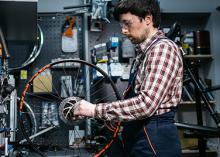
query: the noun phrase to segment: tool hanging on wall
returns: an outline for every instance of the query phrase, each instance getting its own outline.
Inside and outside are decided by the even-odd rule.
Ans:
[[[66,53],[72,53],[77,51],[78,49],[77,31],[76,24],[76,16],[71,16],[73,17],[67,16],[66,15],[66,20],[63,25],[62,28],[62,51]]]
[[[62,29],[63,31],[63,35],[67,36],[67,37],[71,38],[74,34],[72,30],[75,24],[76,20],[76,16],[71,16],[73,17],[66,16],[66,20],[64,24]],[[64,28],[67,27],[66,29]]]

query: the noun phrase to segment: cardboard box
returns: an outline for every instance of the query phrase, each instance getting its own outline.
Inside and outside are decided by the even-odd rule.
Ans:
[[[179,133],[181,145],[182,150],[187,149],[194,149],[198,148],[198,139],[196,138],[185,138],[184,135],[184,131],[183,130],[179,130]]]
[[[33,84],[33,92],[36,93],[48,93],[52,92],[52,77],[51,75],[43,76],[39,75],[34,79]]]

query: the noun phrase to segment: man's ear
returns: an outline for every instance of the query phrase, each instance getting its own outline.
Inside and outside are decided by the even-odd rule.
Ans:
[[[146,24],[146,25],[150,25],[151,24],[153,19],[152,16],[153,15],[147,15],[147,17],[146,15],[144,19]]]

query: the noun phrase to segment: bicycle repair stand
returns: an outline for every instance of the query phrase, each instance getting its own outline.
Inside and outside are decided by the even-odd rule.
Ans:
[[[9,143],[8,145],[10,134],[10,128],[7,128],[6,116],[8,113],[7,107],[8,103],[10,100],[10,95],[13,90],[14,90],[14,87],[8,84],[9,77],[8,72],[8,59],[10,58],[3,33],[1,27],[0,28],[0,58],[1,62],[0,69],[0,149],[4,150],[3,153],[1,151],[1,157],[5,157],[9,155]]]
[[[206,144],[205,137],[209,138],[220,137],[220,118],[219,114],[215,111],[214,106],[209,100],[208,92],[214,91],[220,89],[220,86],[210,87],[212,88],[207,88],[202,85],[199,80],[199,75],[198,68],[197,66],[196,68],[194,63],[194,65],[188,63],[184,58],[185,53],[181,45],[180,41],[175,42],[178,45],[183,57],[184,70],[187,77],[187,79],[182,83],[187,83],[191,82],[193,84],[195,91],[194,90],[196,106],[197,126],[196,124],[180,123],[175,123],[176,126],[180,129],[188,130],[192,132],[198,139],[198,143],[199,155],[201,157],[206,157]],[[204,126],[203,121],[202,109],[202,105],[201,101],[203,101],[203,104],[208,110],[217,127],[210,127]],[[181,25],[177,22],[175,22],[168,33],[166,35],[170,40],[175,41],[176,37],[180,37],[181,40]],[[191,70],[192,67],[194,67],[194,71]]]
[[[187,61],[183,58],[184,68],[185,72],[187,76],[187,78],[188,79],[184,80],[184,83],[192,82],[193,86],[194,84],[195,92],[196,111],[197,121],[197,125],[182,123],[176,123],[176,126],[181,129],[185,129],[190,131],[198,138],[198,142],[199,156],[202,157],[206,157],[206,142],[205,138],[209,138],[220,137],[220,118],[219,114],[215,111],[213,103],[211,103],[209,99],[208,92],[209,92],[220,89],[220,86],[217,86],[209,88],[205,88],[201,83],[199,80],[199,76],[198,67],[197,63],[193,63],[192,65],[189,65]],[[217,127],[210,127],[204,126],[203,121],[202,108],[202,104],[206,107],[215,123]],[[193,65],[194,68],[193,71],[191,70]],[[181,46],[180,48],[183,53],[183,50]]]

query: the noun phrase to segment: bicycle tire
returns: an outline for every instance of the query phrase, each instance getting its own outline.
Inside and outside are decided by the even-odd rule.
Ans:
[[[85,85],[84,79],[87,77],[86,75],[90,76],[91,80],[90,84],[92,88],[90,88],[90,97],[92,97],[91,102],[96,103],[107,101],[112,101],[112,97],[115,100],[120,100],[121,98],[119,93],[114,83],[103,70],[96,66],[85,61],[81,60],[69,59],[65,59],[48,64],[39,70],[30,78],[25,87],[22,93],[19,112],[20,112],[20,121],[19,121],[21,128],[23,134],[26,139],[34,150],[41,154],[41,156],[46,156],[48,151],[42,153],[42,146],[35,136],[36,144],[34,139],[32,142],[27,134],[23,122],[21,115],[26,113],[23,111],[23,107],[24,101],[28,102],[29,101],[35,102],[34,99],[38,99],[42,102],[46,100],[51,101],[60,102],[66,97],[64,96],[61,97],[61,87],[57,87],[61,76],[71,76],[76,83]],[[111,145],[114,141],[119,131],[120,122],[115,124],[107,125],[103,125],[103,121],[99,127],[100,121],[94,120],[91,120],[97,123],[91,127],[95,127],[96,133],[89,136],[89,140],[97,137],[97,132],[103,135],[98,135],[101,140],[102,137],[106,139],[104,142],[96,141],[97,146],[98,144],[98,149],[94,149],[90,141],[91,146],[86,145],[85,149],[87,153],[91,156],[98,157],[104,154],[109,149]],[[32,92],[34,83],[35,80],[39,80],[39,76],[45,75],[45,71],[49,70],[52,74],[52,80],[50,79],[52,83],[52,91],[45,88],[46,86],[43,80],[37,82],[42,83],[41,88],[43,87],[45,93],[45,89],[48,90],[47,94],[43,93],[41,94]],[[100,92],[104,88],[110,90],[108,98],[105,93],[103,99],[97,99],[97,93],[99,98],[101,97]],[[78,89],[74,89],[74,96],[78,96],[85,99],[85,91],[79,93]],[[58,121],[60,126],[54,126],[54,132],[59,132],[58,129],[62,130],[64,126],[62,122],[61,123],[59,118]],[[34,109],[38,118],[43,118],[39,111],[39,105],[33,105]],[[101,73],[101,77],[94,79],[93,75],[94,71],[100,75]],[[78,156],[83,156],[83,153],[79,150],[73,151],[75,155],[78,151]],[[65,150],[69,149],[69,144],[63,144]],[[55,149],[61,149],[58,145],[54,144]],[[101,89],[95,89],[99,86],[103,87]],[[67,126],[67,130],[72,127],[74,126]],[[46,79],[50,78],[48,75],[44,78]],[[102,131],[98,131],[101,127],[102,125]],[[52,147],[52,141],[49,146]],[[65,154],[69,154],[69,152],[65,152]],[[55,151],[53,149],[53,154]],[[53,125],[53,122],[50,123]],[[77,124],[80,126],[81,124]]]

